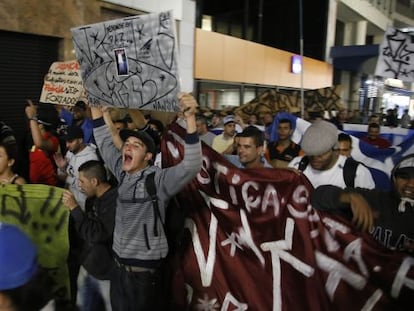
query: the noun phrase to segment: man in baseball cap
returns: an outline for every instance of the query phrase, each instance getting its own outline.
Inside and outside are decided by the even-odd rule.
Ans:
[[[223,118],[223,132],[215,137],[214,138],[212,144],[212,148],[219,153],[224,154],[232,154],[234,150],[233,146],[234,140],[234,136],[236,132],[235,121],[235,116],[233,115],[228,115]]]
[[[337,145],[338,133],[336,126],[329,122],[324,120],[320,120],[311,124],[305,132],[302,138],[301,146],[306,156],[300,156],[293,159],[287,166],[300,170],[309,180],[315,188],[321,185],[330,184],[344,188],[347,186],[344,178],[344,169],[347,158],[339,154]],[[354,187],[374,188],[375,184],[369,169],[362,165],[357,165],[354,183]]]

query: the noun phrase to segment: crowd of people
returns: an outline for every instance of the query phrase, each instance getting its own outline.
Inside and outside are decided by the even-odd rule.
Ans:
[[[30,135],[28,150],[29,174],[25,176],[18,175],[14,169],[18,152],[18,145],[10,127],[0,122],[0,183],[15,184],[35,183],[66,188],[62,197],[63,206],[70,211],[69,236],[71,249],[68,260],[71,290],[71,301],[55,302],[57,309],[74,311],[78,307],[82,310],[161,310],[165,307],[163,297],[163,262],[168,252],[167,238],[163,229],[168,201],[196,176],[202,165],[201,144],[206,144],[241,169],[275,168],[290,169],[304,174],[315,188],[311,204],[317,209],[338,214],[354,222],[358,228],[372,233],[373,237],[387,248],[412,254],[414,237],[414,161],[412,156],[406,157],[395,166],[388,185],[378,185],[375,171],[352,158],[352,137],[338,130],[343,130],[343,124],[351,120],[344,109],[330,120],[314,119],[298,144],[292,140],[295,125],[292,119],[281,117],[273,128],[275,115],[266,112],[263,116],[213,113],[210,118],[198,113],[196,100],[191,95],[182,93],[179,97],[181,112],[175,121],[186,128],[184,159],[177,165],[169,168],[161,168],[156,158],[160,155],[160,145],[165,123],[142,114],[139,110],[128,110],[122,118],[108,107],[90,107],[81,100],[73,107],[49,107],[45,104],[36,105],[29,100],[25,109]],[[22,303],[9,290],[29,287],[38,274],[35,248],[23,233],[8,225],[0,224],[0,241],[7,239],[23,239],[27,249],[24,256],[16,251],[16,258],[25,257],[20,261],[30,261],[29,271],[24,271],[19,283],[0,278],[0,307],[6,302],[16,310],[37,310],[49,297],[38,296],[30,307],[21,307]],[[375,115],[367,123],[367,136],[360,139],[378,148],[388,148],[392,144],[380,136],[382,119]],[[0,270],[18,269],[0,253]],[[157,190],[155,203],[148,190],[147,178],[152,178]],[[401,126],[406,126],[408,120],[401,120]]]

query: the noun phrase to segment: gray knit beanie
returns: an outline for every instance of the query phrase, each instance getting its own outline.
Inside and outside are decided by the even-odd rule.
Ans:
[[[325,153],[337,145],[338,131],[335,125],[329,122],[322,120],[318,120],[309,126],[305,132],[302,138],[301,147],[305,154],[309,156],[316,156],[321,155]]]

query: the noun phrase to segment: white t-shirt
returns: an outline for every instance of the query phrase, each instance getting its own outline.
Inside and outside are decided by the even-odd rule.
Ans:
[[[330,169],[321,171],[313,169],[309,163],[303,172],[303,173],[309,180],[312,184],[314,188],[316,188],[321,185],[332,185],[337,186],[343,188],[347,188],[343,176],[343,169],[345,162],[347,158],[343,155],[339,155],[337,162]],[[369,169],[362,165],[358,165],[355,178],[354,185],[355,188],[359,187],[364,188],[371,189],[375,188],[375,183]],[[297,169],[302,158],[301,156],[295,158],[289,163],[288,167],[291,167]]]
[[[83,211],[85,207],[86,193],[82,192],[79,186],[79,174],[78,170],[81,165],[86,162],[92,160],[99,160],[96,151],[96,147],[93,145],[87,145],[84,149],[76,154],[70,151],[66,153],[65,157],[68,164],[66,171],[67,175],[66,179],[66,183],[69,189],[73,194],[77,202]]]

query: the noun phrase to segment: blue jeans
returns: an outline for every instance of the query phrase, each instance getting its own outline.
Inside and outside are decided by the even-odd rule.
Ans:
[[[79,300],[82,311],[100,311],[104,310],[108,311],[112,311],[110,300],[110,280],[99,280],[87,273],[85,269],[82,266],[79,273],[78,283],[79,291]]]

